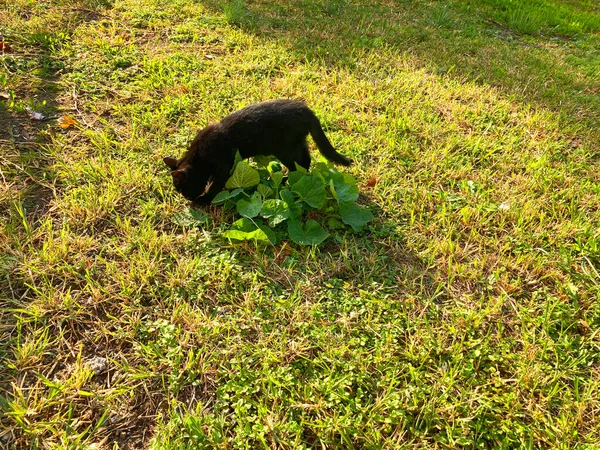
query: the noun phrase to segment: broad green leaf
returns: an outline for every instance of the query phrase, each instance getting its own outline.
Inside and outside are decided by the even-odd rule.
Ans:
[[[198,210],[192,208],[188,208],[188,209],[184,211],[173,216],[173,221],[178,225],[185,227],[192,227],[207,222],[208,216],[204,213]]]
[[[262,229],[258,228],[250,232],[246,232],[238,230],[228,230],[223,232],[221,235],[229,239],[240,241],[247,241],[254,240],[263,242],[267,242],[271,243],[268,237]]]
[[[344,223],[343,223],[337,219],[333,218],[331,218],[327,221],[327,225],[330,230],[335,230],[344,229],[345,227]]]
[[[327,181],[323,175],[323,174],[318,171],[311,175],[318,178],[322,181],[323,186],[325,186],[327,183]]]
[[[306,176],[307,176],[306,172],[296,171],[292,171],[288,173],[288,186],[292,187],[292,186],[298,182]]]
[[[342,221],[346,224],[351,226],[355,231],[361,231],[363,226],[374,218],[373,214],[367,208],[361,207],[352,202],[340,202],[340,213],[342,217]]]
[[[332,194],[335,200],[339,202],[339,198],[335,189],[334,181],[331,178],[329,181],[329,187]]]
[[[251,158],[257,163],[259,167],[263,167],[268,168],[269,164],[274,160],[274,156],[257,155]]]
[[[320,177],[306,175],[291,187],[291,190],[310,206],[317,209],[321,209],[324,205],[326,200],[325,186],[323,181]]]
[[[259,228],[258,227],[254,220],[253,221],[247,218],[242,218],[232,223],[231,228],[233,230],[246,232],[250,232],[255,230]]]
[[[358,199],[359,191],[356,181],[350,174],[344,174],[340,177],[336,176],[331,178],[329,182],[331,192],[335,199],[341,202],[353,202]]]
[[[308,172],[307,169],[300,165],[296,162],[294,162],[295,167],[295,171],[306,174]]]
[[[214,204],[222,203],[230,199],[234,198],[242,192],[243,192],[243,189],[239,188],[237,188],[232,191],[228,191],[226,190],[222,191],[216,195],[212,202]]]
[[[244,191],[242,188],[238,188],[231,191],[230,195],[230,199],[232,199],[234,198]]]
[[[260,228],[267,237],[270,243],[274,245],[276,244],[278,240],[276,235],[274,231],[272,229],[265,225],[261,223],[257,222],[258,227]]]
[[[254,218],[260,213],[262,206],[261,196],[259,192],[255,191],[249,201],[245,199],[240,199],[236,204],[236,209],[238,213],[244,217],[249,218]]]
[[[273,189],[272,189],[268,186],[264,184],[259,184],[257,187],[257,191],[260,193],[263,198],[264,199],[268,199],[266,198],[272,197],[273,193]]]
[[[311,173],[319,172],[320,173],[327,179],[331,178],[330,170],[334,170],[336,169],[331,169],[329,165],[326,163],[322,162],[318,162],[313,165],[313,166],[311,170]]]
[[[276,188],[280,186],[282,182],[283,178],[283,173],[281,172],[275,172],[271,173],[271,179],[274,183]]]
[[[257,169],[259,173],[260,180],[264,183],[268,182],[269,177],[270,175],[267,169],[262,167],[258,167]]]
[[[288,222],[288,232],[292,240],[298,244],[307,245],[318,245],[330,236],[328,232],[317,222],[313,220],[308,220],[303,226],[301,222],[297,220],[292,220]]]
[[[268,165],[267,169],[272,176],[275,173],[281,173],[283,169],[283,168],[280,162],[276,161],[271,161]]]
[[[295,196],[293,194],[289,189],[285,188],[280,191],[280,197],[287,205],[290,212],[290,217],[300,217],[303,211],[303,208],[301,203],[296,202]]]
[[[326,183],[329,183],[329,180],[337,177],[338,178],[343,179],[343,174],[333,167],[330,166],[323,163],[317,163],[314,169],[312,169],[311,173],[317,172],[322,177],[326,180]]]
[[[236,148],[236,152],[234,162],[234,167],[240,162],[243,160],[243,159],[241,155],[237,149]]]
[[[264,225],[253,221],[247,218],[242,218],[232,224],[231,229],[222,233],[223,236],[229,239],[240,241],[247,241],[252,240],[274,244],[276,243],[277,239],[273,231]]]
[[[269,199],[264,202],[262,206],[261,212],[261,216],[267,218],[269,221],[269,226],[274,227],[278,224],[282,222],[290,217],[290,210],[286,202],[278,199]]]
[[[213,199],[211,203],[213,204],[217,204],[222,203],[226,201],[230,198],[230,192],[226,190],[219,192]]]
[[[233,173],[227,181],[225,185],[226,189],[245,188],[256,186],[260,182],[260,178],[259,174],[257,170],[251,167],[247,161],[242,160],[236,165]]]

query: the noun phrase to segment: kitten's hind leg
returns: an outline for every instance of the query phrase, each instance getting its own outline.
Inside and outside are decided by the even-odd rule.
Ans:
[[[297,151],[296,162],[308,171],[310,167],[311,159],[308,144],[305,140],[297,146]]]
[[[308,170],[310,166],[310,155],[307,142],[303,141],[290,148],[285,154],[280,157],[281,162],[291,171],[296,171],[296,164]]]

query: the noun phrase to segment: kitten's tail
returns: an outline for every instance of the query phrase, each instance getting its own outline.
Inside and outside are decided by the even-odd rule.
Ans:
[[[313,119],[311,122],[310,133],[320,152],[325,158],[332,162],[346,166],[352,165],[352,160],[337,152],[330,142],[325,134],[317,117],[313,115]]]

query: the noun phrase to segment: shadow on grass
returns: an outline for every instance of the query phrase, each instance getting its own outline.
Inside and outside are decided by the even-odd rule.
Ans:
[[[391,1],[316,0],[286,1],[200,0],[210,9],[223,12],[229,22],[257,35],[282,41],[293,52],[308,59],[317,59],[335,67],[353,68],[361,52],[389,48],[430,71],[462,81],[472,81],[497,87],[522,102],[536,104],[558,111],[571,125],[581,121],[590,126],[600,114],[598,67],[593,61],[600,58],[596,36],[600,29],[600,14],[594,13],[593,7],[577,6],[555,0],[542,5],[528,5],[500,0],[453,2],[438,1],[424,2],[413,0]]]
[[[73,362],[73,348],[82,342],[81,336],[98,320],[98,307],[86,313],[56,321],[50,316],[61,312],[26,311],[31,291],[22,266],[23,254],[31,243],[31,232],[41,217],[47,213],[54,194],[53,175],[50,168],[52,162],[43,148],[51,143],[49,131],[65,106],[61,99],[60,74],[65,65],[57,51],[79,26],[102,19],[102,11],[112,4],[108,0],[72,0],[55,7],[23,5],[16,3],[7,14],[8,19],[2,32],[4,46],[0,63],[0,150],[0,254],[0,325],[3,335],[0,353],[3,363],[0,369],[0,408],[3,412],[0,422],[0,448],[16,448],[49,445],[52,438],[48,433],[30,432],[9,402],[26,405],[39,400],[38,395],[43,397],[48,387],[40,384],[40,379],[61,378]],[[135,448],[144,439],[151,420],[143,414],[155,402],[152,397],[135,396],[129,405],[138,418],[127,424],[107,428],[106,436],[122,448]],[[46,414],[48,420],[60,410],[67,411],[70,417],[85,417],[96,424],[106,412],[82,397],[70,403],[48,407],[49,400],[42,401],[43,407],[35,413],[40,418]],[[14,345],[38,337],[42,329],[42,336],[49,336],[49,341],[36,363],[23,369]],[[96,386],[110,385],[110,372],[94,376]],[[63,427],[75,434],[79,431],[76,424],[67,419],[57,427]]]

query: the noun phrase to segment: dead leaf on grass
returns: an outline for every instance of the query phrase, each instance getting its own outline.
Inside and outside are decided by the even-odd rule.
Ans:
[[[288,247],[286,243],[284,243],[280,249],[278,254],[275,257],[275,263],[278,265],[282,265],[285,260],[288,256],[292,254],[292,250]]]
[[[77,125],[77,121],[73,118],[72,117],[67,115],[62,116],[58,118],[58,123],[61,128],[65,129],[76,126]]]
[[[377,184],[378,184],[380,180],[376,178],[372,178],[365,184],[369,187],[373,187]]]

